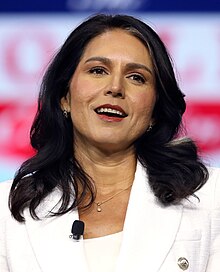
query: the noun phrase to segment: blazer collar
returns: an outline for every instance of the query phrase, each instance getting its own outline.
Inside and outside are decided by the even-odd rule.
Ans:
[[[158,202],[150,188],[146,172],[140,164],[138,164],[128,206],[124,227],[123,238],[120,255],[118,261],[117,272],[125,271],[127,272],[140,271],[148,271],[155,272],[159,270],[169,251],[175,239],[180,223],[182,215],[182,205],[172,206],[166,208],[158,203]]]
[[[139,272],[148,270],[152,272],[158,271],[173,244],[181,220],[182,212],[182,205],[167,207],[163,207],[158,203],[151,190],[148,184],[148,179],[145,171],[140,164],[138,164],[127,210],[124,226],[122,243],[117,265],[116,272],[120,272],[124,271],[128,272],[139,271]],[[78,217],[78,212],[76,210],[62,216],[56,217],[47,217],[42,220],[38,221],[32,219],[28,211],[25,211],[26,227],[32,247],[42,271],[45,272],[51,271],[56,272],[64,271],[66,272],[74,270],[81,272],[88,272],[88,269],[84,252],[83,239],[77,242],[69,238],[72,224]],[[50,210],[60,199],[60,192],[57,190],[50,195],[40,206],[38,212],[41,215]]]
[[[57,204],[61,196],[60,191],[56,189],[38,208],[38,215],[44,219],[36,221],[32,219],[32,218],[27,210],[25,211],[26,227],[34,254],[38,262],[41,272],[47,272],[51,271],[56,272],[64,271],[66,272],[71,271],[88,272],[86,260],[84,255],[83,240],[76,241],[70,238],[72,224],[75,220],[79,219],[77,209],[62,216],[49,217],[47,215],[52,208]]]

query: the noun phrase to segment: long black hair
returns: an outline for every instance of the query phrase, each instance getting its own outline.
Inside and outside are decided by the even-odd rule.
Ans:
[[[181,128],[183,114],[186,107],[183,94],[179,88],[174,73],[171,59],[162,41],[152,28],[140,20],[131,16],[123,15],[94,15],[82,23],[71,33],[52,61],[43,79],[39,96],[37,113],[31,129],[31,144],[37,153],[31,158],[24,162],[16,174],[11,189],[9,200],[10,207],[13,217],[20,222],[24,221],[23,210],[28,207],[33,219],[38,219],[36,209],[42,200],[56,188],[59,188],[62,193],[61,198],[61,204],[58,211],[52,215],[61,215],[81,205],[90,196],[84,207],[90,206],[95,197],[95,190],[92,180],[84,171],[75,158],[73,146],[74,139],[72,122],[70,118],[64,118],[60,105],[61,98],[66,96],[69,89],[70,80],[73,75],[87,45],[95,37],[107,31],[117,28],[122,29],[141,40],[148,50],[152,59],[156,81],[157,100],[153,114],[154,125],[152,130],[144,134],[134,143],[137,157],[146,170],[149,176],[149,183],[155,195],[162,204],[168,205],[177,203],[195,193],[206,181],[208,177],[208,171],[199,158],[196,145],[189,139],[178,140],[177,137]]]

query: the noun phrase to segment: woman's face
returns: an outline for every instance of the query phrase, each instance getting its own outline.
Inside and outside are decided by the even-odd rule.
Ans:
[[[125,149],[131,146],[133,142],[145,132],[152,121],[152,114],[156,99],[155,80],[152,62],[150,57],[148,51],[141,41],[127,32],[119,29],[115,29],[104,33],[96,37],[88,44],[72,78],[70,82],[70,88],[67,97],[61,99],[62,108],[70,111],[74,129],[74,136],[78,147],[81,144],[88,146],[98,147],[107,150],[117,151]]]

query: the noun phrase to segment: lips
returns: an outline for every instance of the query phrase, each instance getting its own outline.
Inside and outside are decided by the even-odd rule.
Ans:
[[[100,106],[95,109],[95,112],[100,115],[105,115],[109,117],[118,118],[123,118],[127,117],[127,114],[125,112],[120,106],[116,105],[106,104],[104,104]]]

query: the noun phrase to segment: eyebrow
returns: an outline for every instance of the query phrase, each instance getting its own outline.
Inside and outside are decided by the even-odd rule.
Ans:
[[[127,62],[126,67],[128,70],[139,69],[143,69],[150,73],[152,76],[153,74],[153,73],[151,69],[145,65],[143,64],[132,62],[133,63],[128,63]],[[109,58],[97,56],[93,57],[92,57],[86,60],[85,63],[87,63],[93,61],[98,61],[103,63],[107,65],[110,65],[112,62]]]

